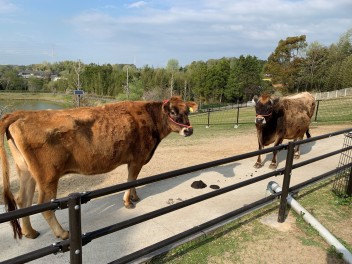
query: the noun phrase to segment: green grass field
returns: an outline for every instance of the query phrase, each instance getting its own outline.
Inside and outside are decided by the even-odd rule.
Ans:
[[[330,122],[334,123],[337,122],[352,121],[352,97],[343,97],[339,98],[319,101],[318,112],[317,116],[313,116],[313,120],[319,122]]]

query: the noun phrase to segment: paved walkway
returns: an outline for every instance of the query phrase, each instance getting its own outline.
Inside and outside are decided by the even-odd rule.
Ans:
[[[220,188],[272,171],[268,169],[272,155],[264,155],[265,161],[265,166],[259,170],[252,167],[256,160],[255,157],[237,162],[189,174],[172,179],[150,184],[138,188],[138,193],[141,199],[134,210],[127,210],[123,206],[121,193],[94,200],[82,206],[82,232],[89,232],[169,205],[184,200],[212,191],[210,184],[218,185]],[[186,230],[222,215],[244,205],[265,197],[267,183],[272,180],[282,185],[282,175],[225,194],[137,225],[95,240],[83,247],[83,263],[106,263],[112,261]],[[0,260],[1,261],[50,245],[58,240],[54,238],[49,227],[40,214],[31,217],[33,226],[42,234],[35,240],[25,239],[15,241],[12,237],[12,229],[8,223],[0,224],[0,243],[1,247]],[[291,181],[291,186],[337,167],[340,155],[336,155],[328,159],[294,170]],[[344,135],[334,137],[307,144],[301,147],[301,161],[339,149],[343,146]],[[32,262],[42,264],[69,263],[69,252],[62,254],[50,255]],[[68,210],[56,211],[59,220],[64,228],[68,228]],[[192,189],[191,184],[197,180],[202,180],[208,187],[201,189]],[[279,168],[284,165],[286,151],[281,151],[278,156]],[[3,212],[3,205],[0,209]]]

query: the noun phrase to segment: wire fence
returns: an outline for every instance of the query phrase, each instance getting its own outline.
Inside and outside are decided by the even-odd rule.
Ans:
[[[208,128],[218,126],[224,126],[230,128],[236,128],[240,125],[249,124],[254,124],[255,114],[255,110],[254,105],[242,104],[237,105],[226,105],[215,107],[217,108],[200,109],[199,112],[190,116],[190,120],[193,126],[201,125]],[[311,121],[320,122],[324,122],[337,123],[341,122],[352,121],[352,96],[347,96],[331,99],[321,100],[317,100],[316,111]]]
[[[339,170],[335,178],[334,184],[333,185],[333,189],[335,193],[341,196],[352,196],[352,167],[347,167],[349,168]],[[339,168],[343,167],[347,164],[351,164],[352,162],[352,151],[351,149],[348,151],[340,153],[340,157],[338,167]],[[346,148],[352,146],[352,132],[344,134],[346,135],[344,140],[343,147]]]
[[[314,121],[321,122],[339,122],[352,121],[352,96],[348,96],[350,97],[343,97],[331,99],[323,100],[317,100],[316,111],[314,119]]]

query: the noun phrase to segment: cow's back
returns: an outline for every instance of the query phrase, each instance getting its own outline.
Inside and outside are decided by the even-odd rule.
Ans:
[[[28,164],[35,164],[45,170],[45,167],[56,167],[62,175],[71,172],[87,174],[94,174],[107,172],[122,164],[130,163],[132,159],[142,158],[141,162],[145,162],[151,158],[152,153],[161,140],[157,130],[156,121],[157,114],[152,114],[146,110],[146,103],[142,102],[121,102],[98,107],[63,110],[31,111],[13,113],[22,116],[9,127],[10,134],[14,139],[19,149],[23,153]]]
[[[302,105],[306,106],[308,109],[308,111],[310,118],[313,116],[315,109],[316,104],[314,96],[308,92],[303,92],[295,95],[284,97],[284,99],[293,100],[295,104],[299,107]]]
[[[315,100],[313,96],[307,92],[296,94],[296,95],[284,97],[279,100],[279,106],[283,113],[283,125],[285,132],[285,138],[289,139],[293,139],[303,135],[308,129],[315,109]]]

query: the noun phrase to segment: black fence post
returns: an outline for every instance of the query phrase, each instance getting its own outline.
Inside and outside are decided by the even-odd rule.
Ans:
[[[209,128],[210,126],[210,115],[211,109],[209,108],[207,109],[208,115],[208,119],[206,128]]]
[[[237,106],[237,112],[236,125],[235,124],[234,128],[238,128],[239,124],[239,114],[240,108],[241,107]]]
[[[70,248],[70,264],[82,264],[82,242],[81,219],[81,195],[78,193],[73,193],[69,195],[68,207],[69,205],[69,216]]]
[[[348,179],[347,187],[346,189],[346,193],[348,196],[352,196],[352,166],[350,169],[350,173]]]
[[[321,100],[317,100],[317,104],[316,108],[315,119],[314,121],[317,121],[318,112],[319,106],[319,104]]]
[[[292,168],[293,161],[295,148],[295,142],[292,141],[288,143],[288,147],[285,166],[283,183],[281,197],[279,209],[278,222],[282,223],[285,221],[287,202],[287,198],[289,191]]]

